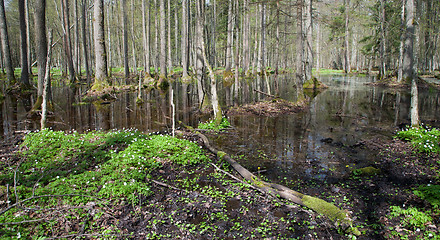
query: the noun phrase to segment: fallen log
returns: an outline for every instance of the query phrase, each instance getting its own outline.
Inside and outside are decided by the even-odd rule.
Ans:
[[[245,179],[250,182],[250,184],[273,196],[286,199],[296,204],[310,208],[316,212],[324,215],[334,222],[336,226],[340,227],[348,232],[358,236],[362,233],[357,228],[353,226],[353,221],[347,212],[340,209],[334,205],[321,199],[300,193],[282,185],[266,182],[262,180],[241,165],[233,159],[225,152],[219,151],[212,146],[206,136],[199,132],[196,132],[197,136],[201,139],[206,147],[219,158],[225,160]]]

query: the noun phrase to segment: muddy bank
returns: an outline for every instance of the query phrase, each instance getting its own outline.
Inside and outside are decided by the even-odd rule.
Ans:
[[[274,98],[269,100],[259,102],[252,104],[247,104],[240,107],[236,107],[232,108],[227,111],[227,115],[231,116],[238,115],[251,115],[272,117],[277,116],[296,113],[301,111],[305,109],[305,106],[302,104],[298,104],[287,101],[283,99],[278,98]]]

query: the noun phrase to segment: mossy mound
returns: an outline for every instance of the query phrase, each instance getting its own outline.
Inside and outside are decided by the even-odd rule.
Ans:
[[[322,82],[317,79],[316,77],[311,77],[313,78],[309,80],[304,83],[303,86],[304,89],[324,89],[328,88],[328,86]]]
[[[370,176],[377,175],[381,173],[380,169],[375,168],[370,166],[371,167],[366,167],[358,169],[353,170],[353,174],[363,176]]]

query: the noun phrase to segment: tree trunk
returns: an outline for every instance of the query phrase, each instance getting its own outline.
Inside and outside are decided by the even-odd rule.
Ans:
[[[94,16],[93,20],[94,22],[94,34],[95,56],[96,60],[95,61],[95,70],[96,72],[94,85],[92,89],[97,90],[101,90],[108,85],[107,63],[106,54],[105,42],[104,19],[104,7],[103,0],[95,0],[94,7]]]
[[[111,27],[111,20],[113,12],[113,5],[110,1],[108,4],[107,11],[107,22],[108,40],[108,73],[111,78],[112,72],[112,68],[114,60],[113,59],[113,55],[112,50],[113,50],[112,46],[111,35],[112,34]],[[119,40],[119,37],[116,38]]]
[[[216,125],[220,124],[222,120],[222,115],[221,108],[218,101],[217,89],[216,84],[215,75],[211,66],[210,65],[205,52],[205,45],[203,27],[205,22],[204,15],[204,0],[196,0],[197,28],[197,35],[199,36],[198,47],[199,48],[203,58],[204,64],[207,67],[210,79],[211,95],[211,101],[214,113],[214,121]]]
[[[46,25],[46,0],[36,0],[35,3],[34,23],[35,27],[35,38],[36,54],[38,65],[38,89],[37,94],[38,98],[33,109],[40,108],[42,101],[43,89],[45,73],[46,68],[47,50]]]
[[[344,69],[345,73],[350,73],[351,71],[350,53],[349,44],[349,18],[350,4],[350,0],[344,0],[345,12],[345,31],[344,42],[345,56],[345,60]]]
[[[135,22],[134,18],[135,14],[135,2],[136,1],[132,0],[131,5],[131,30],[132,48],[132,53],[133,69],[135,74],[137,74],[137,66],[136,49],[136,36],[134,28],[135,28]]]
[[[160,75],[160,79],[166,79],[167,75],[167,67],[166,62],[167,64],[166,53],[166,45],[167,41],[166,36],[166,27],[165,4],[164,0],[159,0],[160,22],[160,51],[159,55]]]
[[[28,57],[27,34],[25,6],[25,0],[20,0],[18,1],[19,11],[20,26],[21,46],[21,84],[26,87],[30,86],[29,85],[29,74]]]
[[[150,1],[142,0],[142,18],[143,34],[143,38],[144,58],[144,68],[147,74],[150,75],[150,65],[151,67],[150,58],[150,47],[149,49],[150,41]]]
[[[305,3],[305,19],[304,23],[305,29],[305,61],[305,81],[311,80],[312,78],[313,55],[312,45],[313,43],[313,28],[312,13],[313,9],[312,4],[312,0],[307,0]]]
[[[1,34],[2,46],[3,56],[5,61],[5,65],[8,83],[10,85],[16,84],[16,80],[14,74],[14,69],[12,63],[10,47],[9,40],[5,10],[4,0],[0,0],[0,30]]]
[[[171,72],[173,71],[172,67],[173,65],[172,61],[171,46],[171,4],[170,0],[168,0],[167,23],[167,31],[168,29],[167,36],[167,51],[168,55],[167,59],[168,71]]]
[[[398,77],[398,82],[401,83],[403,79],[403,66],[404,50],[405,32],[405,1],[402,1],[401,14],[401,32],[400,37],[399,56]]]
[[[244,0],[243,3],[243,9],[244,13],[243,22],[243,60],[242,64],[243,68],[243,72],[246,74],[250,67],[250,44],[249,39],[250,41],[250,18],[248,0]]]
[[[318,22],[317,26],[316,45],[316,73],[319,74],[320,70],[320,44],[321,32],[320,25]]]
[[[123,42],[124,62],[124,69],[125,77],[128,78],[130,74],[129,64],[128,43],[128,31],[127,27],[128,23],[127,10],[127,0],[122,0],[121,3],[122,16],[122,20]]]
[[[301,103],[305,100],[304,91],[303,93],[304,74],[305,76],[304,69],[303,57],[304,55],[304,45],[303,22],[303,10],[304,0],[297,0],[297,26],[296,53],[296,57],[297,55],[296,64],[296,81],[297,99],[297,103]]]
[[[411,121],[411,126],[416,127],[418,127],[420,123],[419,118],[418,98],[418,90],[416,80],[416,78],[413,78],[411,82],[412,82],[411,91],[411,108],[410,112],[411,116],[410,115]]]
[[[43,86],[42,105],[41,126],[41,130],[45,129],[46,127],[47,106],[47,101],[49,94],[49,88],[51,79],[50,78],[51,55],[52,43],[52,34],[50,30],[48,35],[49,39],[47,53],[46,65],[44,81]]]
[[[386,25],[385,27],[386,22],[385,9],[385,0],[380,0],[380,17],[381,21],[380,28],[380,74],[381,78],[386,78],[386,40],[385,31]]]
[[[89,59],[89,55],[87,38],[86,23],[87,12],[86,11],[86,0],[82,0],[81,5],[81,9],[82,13],[81,22],[82,40],[83,48],[84,62],[86,74],[87,82],[89,84],[91,83]]]
[[[233,31],[233,0],[228,0],[228,14],[227,31],[227,35],[226,52],[225,67],[225,71],[231,71],[232,63],[232,51]]]
[[[160,53],[159,46],[159,30],[158,11],[157,0],[154,0],[155,18],[155,46],[154,51],[155,53],[154,58],[155,72],[158,73],[159,73],[159,57]]]
[[[189,19],[188,10],[188,0],[182,0],[182,33],[181,49],[182,61],[183,73],[182,80],[187,83],[188,73],[189,53],[189,35],[188,37],[189,24],[188,17]]]
[[[26,32],[27,40],[26,38],[27,43],[27,47],[28,47],[27,51],[28,57],[27,55],[28,65],[29,74],[32,75],[33,75],[32,67],[32,63],[31,44],[30,28],[29,5],[29,0],[25,0],[25,5],[26,23]]]
[[[75,62],[74,61],[75,70],[80,76],[81,74],[80,53],[79,34],[79,26],[78,11],[77,6],[78,8],[78,0],[74,0],[74,52],[75,52],[74,56]]]
[[[414,19],[415,7],[414,0],[406,0],[406,28],[404,48],[405,49],[404,53],[403,66],[403,75],[404,81],[411,81],[415,77],[414,74],[414,32],[415,34],[414,25]]]
[[[76,79],[75,78],[75,70],[73,62],[72,53],[72,48],[70,36],[70,29],[69,4],[68,0],[62,0],[63,24],[64,44],[64,49],[67,63],[69,74],[69,78],[72,84]]]

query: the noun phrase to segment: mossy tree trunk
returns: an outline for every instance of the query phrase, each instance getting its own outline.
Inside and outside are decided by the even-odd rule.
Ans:
[[[25,88],[29,87],[29,75],[30,75],[29,71],[28,60],[27,31],[25,4],[25,0],[20,0],[18,1],[19,9],[20,30],[21,42],[21,67],[22,65],[21,74],[21,83]]]

